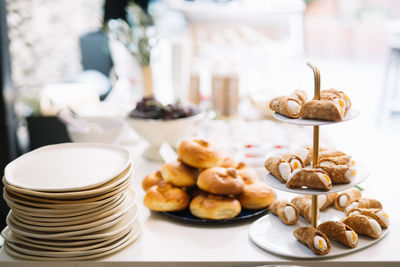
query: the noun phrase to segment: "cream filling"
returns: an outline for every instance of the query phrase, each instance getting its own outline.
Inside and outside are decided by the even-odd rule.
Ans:
[[[340,94],[346,105],[346,108],[350,108],[350,100],[348,96],[344,93],[340,93]]]
[[[318,207],[320,210],[322,206],[323,207],[325,204],[327,200],[327,196],[325,195],[319,195],[318,198]]]
[[[303,102],[301,100],[296,93],[291,93],[288,97],[289,99],[293,99],[297,100],[301,103]]]
[[[353,167],[351,167],[345,172],[344,177],[347,179],[351,179],[358,174],[357,173],[357,172],[355,168]]]
[[[342,104],[344,104],[343,100],[339,98],[335,98],[333,101],[338,108],[342,117],[344,116],[345,106]]]
[[[355,245],[358,239],[358,238],[357,234],[353,231],[346,231],[346,237],[348,241],[351,245]]]
[[[388,225],[389,223],[389,217],[387,213],[386,215],[386,213],[382,211],[378,211],[377,213],[376,211],[376,215],[386,224],[384,225]]]
[[[360,214],[360,211],[355,210],[355,211],[349,213],[348,216],[355,214],[354,215]]]
[[[350,160],[351,165],[354,166],[356,165],[356,161],[352,158],[354,157],[351,157]]]
[[[283,162],[279,164],[279,172],[282,178],[286,181],[287,181],[291,173],[291,168],[290,164],[286,162]]]
[[[297,103],[298,102],[292,100],[288,100],[288,108],[291,114],[296,115],[298,115],[300,113],[301,105]]]
[[[302,167],[301,162],[297,159],[292,159],[290,162],[290,164],[293,170],[295,170]]]
[[[353,209],[358,208],[359,204],[359,203],[358,201],[354,201],[356,202],[352,202],[349,206],[346,207],[345,211],[346,213]]]
[[[327,244],[325,240],[321,236],[317,235],[314,238],[314,247],[320,251],[322,252],[326,250],[327,248]]]
[[[296,173],[300,171],[301,169],[300,168],[295,170],[289,175],[287,182],[288,181],[289,181],[294,177]]]
[[[284,210],[284,214],[286,218],[289,223],[294,222],[296,219],[296,214],[295,210],[292,206],[288,205],[286,206],[285,206]]]
[[[317,174],[323,183],[327,186],[331,185],[331,180],[328,175],[318,172],[317,173]]]
[[[341,208],[345,208],[347,206],[348,202],[348,200],[349,200],[347,195],[341,195],[339,198],[339,205]]]
[[[382,230],[380,226],[376,220],[372,219],[368,219],[369,222],[374,232],[379,236],[381,236]]]

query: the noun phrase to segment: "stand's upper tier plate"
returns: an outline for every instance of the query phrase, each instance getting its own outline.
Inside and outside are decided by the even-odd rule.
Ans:
[[[357,164],[356,167],[357,171],[357,175],[353,177],[351,182],[347,184],[338,184],[332,185],[332,187],[329,191],[325,191],[316,189],[304,188],[288,188],[285,183],[281,182],[271,174],[269,173],[265,176],[264,181],[270,186],[280,190],[292,193],[302,194],[315,195],[328,194],[345,190],[349,188],[353,187],[366,180],[369,176],[369,172],[366,167],[361,164]]]
[[[350,109],[347,113],[343,120],[338,122],[332,121],[315,120],[309,119],[304,119],[300,118],[296,119],[289,118],[285,116],[275,112],[273,115],[277,120],[288,123],[293,124],[307,126],[314,126],[325,125],[343,122],[346,121],[353,119],[359,116],[360,112],[359,111],[354,109]]]

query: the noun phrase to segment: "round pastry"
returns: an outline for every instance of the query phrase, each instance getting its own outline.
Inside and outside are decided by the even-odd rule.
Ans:
[[[187,193],[183,190],[179,188],[171,186],[173,185],[164,181],[162,181],[158,184],[153,186],[148,190],[147,190],[143,201],[145,206],[150,209],[156,211],[177,211],[181,210],[186,209],[189,203],[189,197]]]
[[[177,152],[180,160],[181,160],[188,165],[201,169],[215,167],[220,166],[224,159],[220,152],[216,149],[210,144],[206,141],[199,139],[189,139],[181,142],[178,148]]]
[[[207,192],[222,195],[237,195],[242,193],[244,186],[244,182],[238,174],[236,169],[230,168],[228,169],[220,167],[216,167],[208,169],[201,172],[198,178],[197,182],[197,186],[201,189]]]
[[[199,195],[192,200],[190,204],[190,210],[193,215],[200,218],[217,220],[235,218],[241,211],[241,206],[238,200],[232,197],[220,196],[210,194],[206,195]]]
[[[246,185],[243,192],[239,197],[239,201],[243,208],[254,210],[264,208],[270,205],[275,199],[275,194],[273,190],[268,186],[264,183],[260,181],[256,181],[252,184]]]
[[[236,169],[239,175],[242,179],[246,185],[254,183],[259,177],[257,172],[255,169],[248,166],[245,163],[241,162],[236,166]]]
[[[173,162],[167,163],[163,165],[161,170],[162,176],[164,180],[174,185],[175,186],[184,187],[188,187],[192,186],[196,184],[197,174],[197,170],[193,168],[186,165],[179,161],[175,161]]]
[[[142,182],[142,188],[146,191],[152,187],[153,186],[157,184],[162,181],[163,181],[163,179],[162,175],[160,171],[158,171],[145,177]]]

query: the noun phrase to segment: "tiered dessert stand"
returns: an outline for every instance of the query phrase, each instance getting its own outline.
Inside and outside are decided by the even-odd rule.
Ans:
[[[305,246],[298,242],[293,235],[293,231],[297,228],[309,224],[300,219],[296,225],[290,226],[283,224],[278,217],[269,214],[254,222],[250,227],[249,234],[252,241],[261,248],[279,255],[298,258],[310,258],[329,257],[341,255],[356,251],[371,245],[383,238],[387,233],[389,228],[382,231],[382,236],[378,239],[373,239],[359,235],[359,243],[356,248],[350,249],[332,240],[332,250],[326,255],[316,255]],[[292,193],[312,195],[312,218],[311,223],[312,227],[317,228],[318,224],[318,195],[324,194],[328,194],[344,190],[352,187],[368,179],[369,173],[363,165],[357,163],[357,175],[353,178],[351,183],[332,186],[331,190],[327,191],[323,191],[304,188],[289,188],[284,184],[279,181],[272,175],[268,173],[265,178],[265,182],[276,189]],[[313,126],[313,156],[312,165],[313,167],[319,164],[319,125],[333,124],[338,122],[303,119],[291,119],[274,112],[274,117],[279,120],[288,123],[306,126]],[[314,71],[314,81],[315,85],[314,92],[314,99],[320,100],[320,73],[318,68],[309,63],[306,64]],[[338,220],[344,216],[343,212],[330,208],[321,215],[321,221],[334,220]],[[350,109],[342,121],[350,120],[359,116],[359,111]]]

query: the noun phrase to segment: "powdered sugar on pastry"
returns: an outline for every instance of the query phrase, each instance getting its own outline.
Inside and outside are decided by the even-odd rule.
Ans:
[[[290,223],[296,220],[296,212],[292,206],[288,205],[284,208],[284,213],[286,218],[289,223]]]
[[[380,236],[381,236],[382,230],[380,226],[376,220],[372,219],[368,219],[370,224],[372,227],[372,228],[377,235]]]
[[[279,172],[282,177],[285,181],[287,181],[291,173],[291,168],[290,164],[286,162],[283,162],[279,164]]]
[[[357,234],[353,231],[346,231],[346,236],[349,242],[352,246],[357,242],[358,238]]]
[[[316,235],[314,238],[314,244],[315,248],[321,251],[322,252],[326,250],[327,249],[327,245],[325,239],[324,239],[320,236]]]

